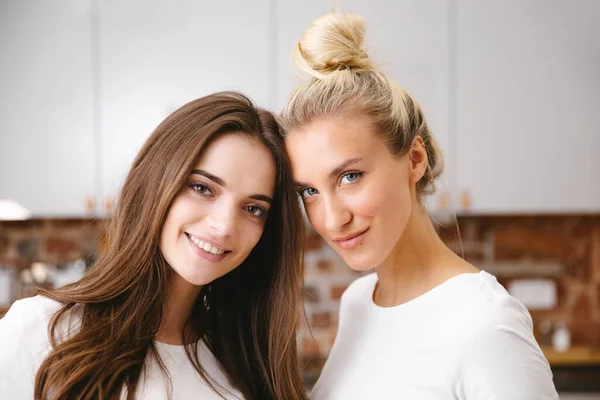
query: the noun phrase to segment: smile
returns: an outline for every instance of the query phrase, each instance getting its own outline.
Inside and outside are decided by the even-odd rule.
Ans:
[[[210,254],[219,256],[230,252],[230,250],[225,249],[220,246],[216,246],[212,243],[198,238],[188,233],[186,233],[191,242],[199,249],[203,250],[205,252]]]
[[[362,244],[369,229],[368,228],[363,231],[346,236],[338,239],[334,239],[334,241],[337,245],[343,249],[349,250],[354,248]]]

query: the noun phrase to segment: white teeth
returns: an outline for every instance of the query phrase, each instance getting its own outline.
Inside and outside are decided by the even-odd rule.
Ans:
[[[224,254],[225,251],[217,248],[213,246],[209,243],[201,240],[191,235],[189,235],[190,239],[200,248],[203,250],[212,254],[219,255]]]

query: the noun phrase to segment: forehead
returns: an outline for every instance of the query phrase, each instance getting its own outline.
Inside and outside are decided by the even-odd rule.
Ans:
[[[227,189],[245,194],[263,194],[272,195],[274,191],[276,170],[273,156],[267,147],[257,139],[242,132],[235,132],[221,135],[210,142],[204,150],[194,168],[206,171],[222,179],[225,183]]]
[[[382,156],[382,151],[387,153],[387,149],[381,138],[375,134],[371,125],[367,119],[362,117],[353,117],[349,118],[335,118],[313,122],[297,130],[292,131],[286,140],[286,145],[293,167],[296,180],[305,180],[328,173],[342,163],[352,158],[361,158],[367,162]]]

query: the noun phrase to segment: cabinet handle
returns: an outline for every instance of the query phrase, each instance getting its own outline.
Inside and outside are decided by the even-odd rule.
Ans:
[[[450,198],[448,191],[441,192],[438,198],[438,205],[439,209],[445,210],[449,208]]]
[[[87,213],[91,214],[94,213],[95,209],[95,202],[93,198],[90,196],[88,194],[85,198],[84,202],[84,206]]]
[[[472,200],[471,196],[469,192],[465,190],[465,191],[462,192],[460,200],[461,205],[463,209],[470,209],[472,205]]]
[[[113,201],[111,197],[107,197],[105,200],[104,205],[104,209],[106,214],[109,215],[111,214],[113,206]]]

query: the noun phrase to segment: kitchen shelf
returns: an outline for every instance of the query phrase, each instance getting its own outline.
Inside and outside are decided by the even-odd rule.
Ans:
[[[600,366],[600,349],[595,349],[590,347],[580,346],[575,346],[564,352],[558,352],[547,346],[542,346],[543,353],[552,367],[565,366]]]

